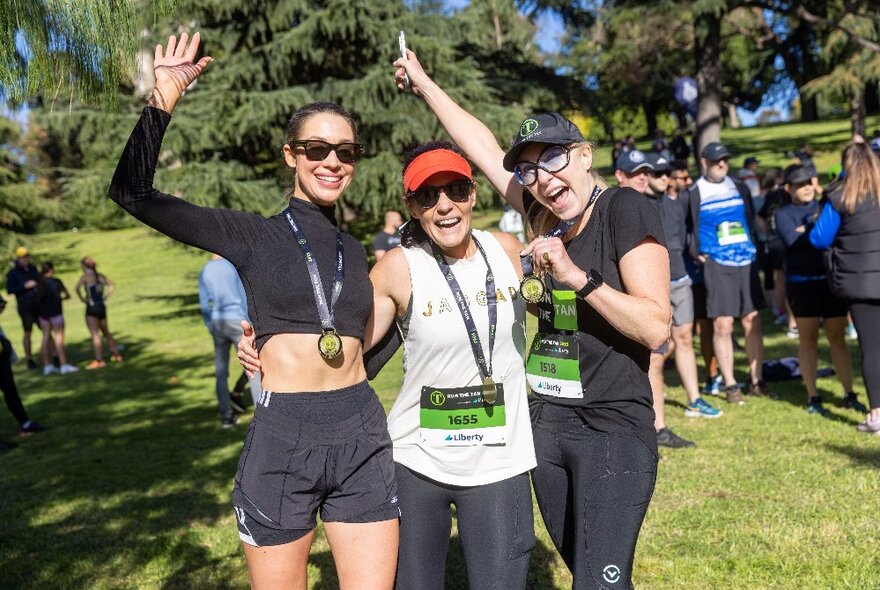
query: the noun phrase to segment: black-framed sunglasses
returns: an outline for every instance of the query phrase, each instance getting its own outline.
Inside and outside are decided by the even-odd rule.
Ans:
[[[538,169],[542,169],[549,173],[554,173],[562,170],[570,163],[570,152],[575,146],[550,145],[542,151],[538,158],[537,162],[531,162],[525,161],[517,163],[514,168],[514,176],[517,182],[523,186],[529,186],[535,183],[538,177]]]
[[[298,140],[289,143],[289,145],[295,147],[303,147],[306,157],[310,161],[322,161],[328,157],[331,151],[334,151],[339,161],[345,164],[354,164],[363,153],[363,148],[360,144],[349,142],[334,144],[329,143],[322,140]]]
[[[439,201],[441,191],[446,194],[451,201],[458,203],[464,203],[468,201],[475,185],[472,180],[462,179],[453,181],[441,186],[425,186],[410,192],[406,193],[406,197],[414,200],[421,208],[426,210],[435,207]]]

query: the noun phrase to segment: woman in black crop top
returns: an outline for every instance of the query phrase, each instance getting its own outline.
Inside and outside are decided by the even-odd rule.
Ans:
[[[156,86],[124,150],[110,188],[110,197],[137,219],[175,239],[220,255],[235,264],[246,290],[249,311],[262,351],[262,384],[265,389],[257,403],[236,474],[232,498],[253,588],[306,587],[308,556],[319,510],[335,559],[341,587],[392,588],[397,555],[399,513],[391,451],[384,410],[366,380],[362,351],[365,325],[371,310],[372,294],[365,251],[355,239],[337,229],[335,204],[353,179],[360,150],[353,118],[333,103],[316,103],[300,108],[289,121],[282,155],[295,174],[288,209],[270,219],[240,211],[199,207],[157,190],[151,186],[164,133],[180,96],[213,60],[206,56],[196,60],[200,36],[182,34],[180,40],[170,36],[167,47],[157,46],[154,64]]]
[[[651,391],[647,375],[650,350],[663,344],[670,335],[669,263],[660,223],[646,199],[632,189],[610,189],[592,169],[592,149],[575,125],[557,113],[545,113],[524,120],[506,154],[486,125],[462,109],[426,75],[412,51],[408,60],[396,60],[398,86],[403,89],[402,76],[408,74],[413,92],[424,99],[450,135],[513,207],[529,218],[531,234],[539,236],[521,254],[532,257],[537,272],[546,271],[546,292],[534,309],[539,319],[539,332],[531,346],[526,368],[531,395],[532,424],[538,464],[532,475],[537,500],[550,536],[573,575],[573,588],[629,588],[639,530],[653,492],[656,475],[657,454]]]

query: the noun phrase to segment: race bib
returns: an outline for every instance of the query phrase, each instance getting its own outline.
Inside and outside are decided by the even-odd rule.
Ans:
[[[716,226],[716,235],[720,246],[725,246],[749,241],[746,229],[742,223],[734,221],[726,221]]]
[[[553,290],[550,292],[553,308],[553,325],[555,329],[575,331],[578,329],[577,314],[577,302],[575,290]]]
[[[528,356],[526,370],[529,387],[537,394],[570,399],[583,399],[583,389],[580,378],[579,357],[579,343],[576,335],[538,333],[534,339]]]
[[[497,398],[494,404],[485,404],[483,398],[483,389],[482,385],[460,388],[444,388],[422,387],[420,405],[420,434],[422,443],[435,447],[468,446],[494,444],[506,444],[505,435],[506,416],[503,384],[497,383]]]

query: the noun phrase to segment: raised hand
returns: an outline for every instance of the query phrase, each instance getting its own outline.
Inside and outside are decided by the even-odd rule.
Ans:
[[[395,80],[397,85],[400,90],[406,91],[404,84],[403,78],[404,72],[409,77],[411,86],[409,91],[418,96],[421,96],[421,89],[427,85],[433,83],[430,77],[426,74],[415,53],[411,50],[407,50],[408,59],[399,58],[392,63],[397,69],[395,73]]]
[[[179,42],[174,35],[170,36],[166,48],[160,44],[156,45],[154,60],[154,72],[156,83],[150,98],[148,104],[171,113],[182,95],[188,86],[195,81],[213,59],[208,56],[202,57],[198,62],[194,62],[200,42],[200,33],[195,33],[191,39],[185,31],[180,37]]]

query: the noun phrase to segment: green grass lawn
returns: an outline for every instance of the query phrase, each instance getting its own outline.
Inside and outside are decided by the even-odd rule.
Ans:
[[[197,274],[209,255],[179,246],[143,227],[118,231],[46,234],[29,240],[36,262],[51,260],[71,290],[79,274],[78,260],[90,254],[116,283],[118,292],[108,301],[110,328],[124,345],[125,362],[67,376],[44,377],[17,364],[15,376],[30,415],[52,427],[47,433],[21,438],[10,414],[0,411],[0,439],[20,442],[19,449],[0,455],[0,589],[85,588],[247,588],[247,575],[230,505],[232,480],[246,426],[221,430],[213,390],[212,343],[198,313]],[[876,512],[880,504],[880,438],[856,434],[854,426],[863,417],[832,406],[832,418],[812,417],[805,412],[805,395],[799,382],[776,384],[781,400],[749,400],[745,406],[730,408],[718,400],[726,415],[715,421],[684,418],[684,394],[671,371],[667,411],[670,427],[699,444],[694,450],[662,451],[657,486],[638,546],[635,580],[638,589],[880,588]],[[556,554],[536,510],[537,547],[533,550],[529,589],[569,588],[569,574]],[[81,304],[76,299],[65,304],[69,355],[81,368],[92,357]],[[319,530],[310,563],[310,589],[329,589],[337,586],[330,549]],[[402,376],[398,358],[373,383],[387,409],[392,404]],[[765,321],[767,357],[794,356],[797,345]],[[448,559],[447,588],[467,588],[456,537]],[[21,328],[12,304],[0,322],[20,353]],[[821,379],[819,386],[828,401],[840,400],[843,391],[834,379]],[[477,220],[480,227],[495,225],[500,214],[492,211]],[[747,129],[728,142],[747,145]],[[838,134],[845,124],[838,122],[820,134]],[[821,346],[822,365],[828,365],[828,346]],[[855,388],[864,400],[864,384],[859,377]],[[746,360],[737,354],[740,378]]]

